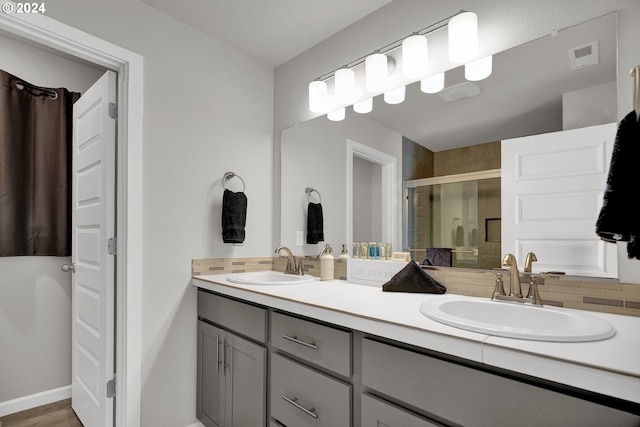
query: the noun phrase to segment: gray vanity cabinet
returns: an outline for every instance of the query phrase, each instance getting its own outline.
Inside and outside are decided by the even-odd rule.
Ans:
[[[271,361],[271,413],[272,417],[288,427],[347,427],[351,425],[351,385],[338,380],[278,354],[272,354]]]
[[[200,290],[198,294],[197,418],[207,427],[428,427],[443,425],[462,425],[467,427],[610,426],[640,426],[640,415],[607,406],[609,402],[587,392],[439,354],[316,320]]]
[[[448,424],[495,427],[506,426],[620,426],[639,426],[640,418],[636,415],[513,379],[409,350],[369,339],[363,339],[362,384],[372,392],[393,400]]]
[[[266,328],[266,310],[253,306],[201,291],[199,295],[198,347],[197,354],[197,417],[206,427],[229,427],[233,426],[262,427],[266,426],[267,412],[266,402],[267,352],[265,347],[229,330],[235,327],[241,330],[248,322],[258,326],[252,334]],[[211,307],[229,304],[238,308],[237,304],[243,304],[242,308],[230,315],[227,309],[222,310],[228,316],[222,325],[210,324],[211,317],[217,320],[219,312]],[[251,316],[244,317],[249,312],[263,319],[262,323]]]
[[[363,394],[361,400],[361,427],[380,427],[384,426],[403,427],[437,427],[441,426],[404,409],[367,394]]]
[[[352,425],[352,384],[339,378],[350,379],[352,374],[352,331],[273,311],[271,315],[271,343],[272,347],[270,392],[271,400],[271,416],[287,427],[347,427]]]

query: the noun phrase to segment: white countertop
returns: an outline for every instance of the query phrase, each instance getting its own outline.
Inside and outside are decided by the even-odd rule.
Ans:
[[[640,318],[636,317],[592,312],[590,314],[604,318],[614,326],[616,333],[613,337],[602,341],[571,343],[533,341],[498,337],[463,330],[445,325],[423,316],[419,311],[420,306],[426,299],[447,297],[438,295],[384,292],[378,287],[354,284],[339,280],[327,282],[320,281],[299,285],[242,285],[226,281],[228,274],[194,276],[193,284],[198,287],[241,299],[409,344],[497,367],[638,403],[640,403]],[[460,298],[475,298],[455,295]]]

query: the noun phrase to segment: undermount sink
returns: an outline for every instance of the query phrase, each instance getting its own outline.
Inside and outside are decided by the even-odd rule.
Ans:
[[[281,272],[271,271],[262,271],[260,272],[234,273],[228,276],[227,280],[234,283],[250,285],[290,285],[310,283],[315,280],[315,277],[310,275],[301,275],[285,274]]]
[[[420,312],[426,317],[447,325],[466,330],[497,336],[530,340],[562,342],[573,342],[596,341],[608,338],[615,334],[615,330],[608,322],[601,318],[577,311],[559,308],[538,307],[516,303],[499,302],[481,299],[474,300],[442,297],[425,301],[420,307]]]

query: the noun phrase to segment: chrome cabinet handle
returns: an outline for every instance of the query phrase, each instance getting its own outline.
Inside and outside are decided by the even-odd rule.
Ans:
[[[318,414],[315,413],[316,408],[313,408],[309,409],[297,403],[297,397],[290,398],[284,395],[281,398],[303,412],[308,415],[315,419],[319,418],[318,417]]]
[[[313,349],[317,351],[318,347],[315,342],[306,342],[301,340],[296,336],[294,336],[282,335],[283,338],[288,340]]]
[[[61,270],[64,272],[70,272],[75,273],[75,266],[72,262],[72,264],[64,264],[61,266]]]
[[[220,346],[220,342],[219,335],[217,335],[216,338],[216,354],[217,366],[217,370],[219,373],[220,364],[222,363],[220,359],[220,350],[219,352]]]
[[[226,368],[228,368],[232,365],[229,363],[227,363],[227,358],[226,354],[227,352],[227,348],[231,347],[230,344],[225,343],[223,347],[223,370],[225,373],[226,376]]]

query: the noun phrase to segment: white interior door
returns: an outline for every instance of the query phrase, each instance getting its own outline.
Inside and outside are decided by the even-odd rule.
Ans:
[[[108,239],[115,236],[115,150],[116,120],[110,117],[109,104],[116,102],[116,74],[108,70],[74,105],[73,121],[72,220],[72,260],[75,272],[73,276],[72,315],[72,406],[85,427],[113,426],[114,399],[107,397],[107,382],[114,378],[114,257],[108,249]]]
[[[616,123],[583,128],[507,140],[502,142],[502,251],[516,256],[518,263],[523,264],[527,253],[534,252],[538,260],[533,266],[534,272],[547,271],[563,271],[568,274],[599,277],[617,277],[617,245],[603,242],[595,233],[595,226],[600,210],[616,132]]]

